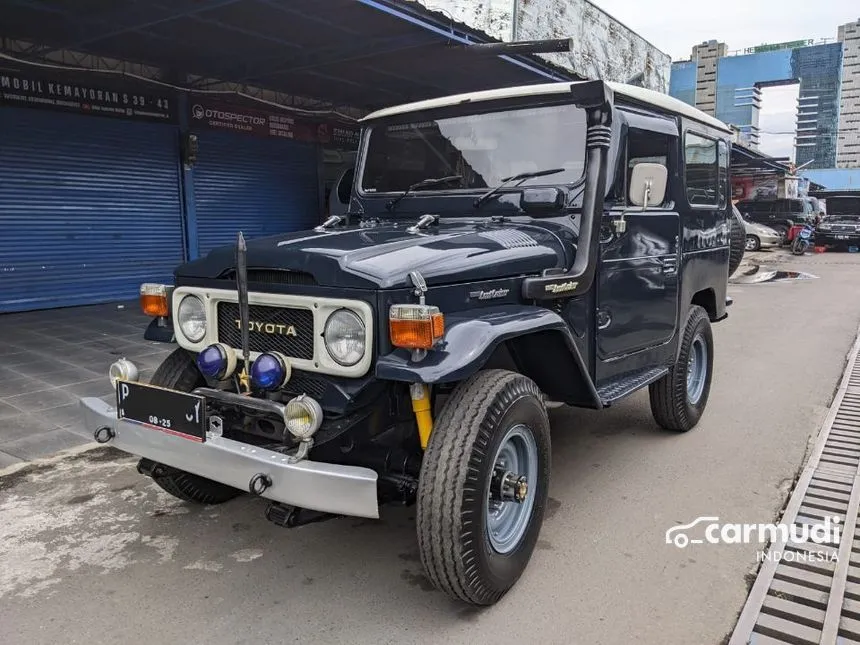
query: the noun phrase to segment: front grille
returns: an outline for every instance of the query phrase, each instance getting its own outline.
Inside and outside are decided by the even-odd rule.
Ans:
[[[284,387],[284,391],[288,394],[295,396],[306,394],[317,400],[322,400],[328,386],[328,382],[323,379],[302,371],[294,370],[290,379]]]
[[[846,233],[853,233],[857,231],[857,227],[850,225],[835,225],[831,228],[833,232]]]
[[[270,284],[299,285],[315,285],[317,284],[314,278],[311,274],[305,272],[274,269],[262,269],[250,268],[247,270],[249,283]],[[221,274],[218,278],[234,281],[236,280],[236,272],[233,268]]]
[[[313,313],[306,309],[253,305],[249,305],[249,319],[251,323],[249,334],[249,349],[254,352],[278,351],[288,357],[309,360],[314,358],[314,334]],[[237,303],[221,302],[217,304],[218,336],[219,341],[233,348],[241,348],[241,332],[238,324],[239,316],[239,308]],[[297,335],[285,335],[284,331],[291,325]],[[269,332],[265,331],[266,325],[269,325]],[[264,329],[258,330],[261,325]]]

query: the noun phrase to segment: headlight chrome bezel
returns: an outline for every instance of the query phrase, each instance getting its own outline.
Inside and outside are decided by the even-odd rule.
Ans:
[[[348,308],[343,307],[336,310],[329,315],[325,322],[322,335],[325,348],[330,358],[338,364],[344,367],[352,367],[360,363],[367,353],[366,330],[364,322],[358,313]],[[354,328],[357,337],[352,340],[360,340],[361,344],[361,352],[355,360],[347,360],[333,351],[329,336],[330,328],[337,317],[347,317],[351,319],[350,323],[357,324]]]
[[[177,317],[176,322],[180,333],[191,343],[200,343],[206,338],[208,330],[207,307],[201,298],[193,294],[187,294],[182,297],[177,307]],[[195,336],[191,335],[186,329],[186,323],[191,321],[182,321],[183,307],[187,302],[189,306],[199,306],[199,313],[202,317],[202,327],[199,335]],[[201,322],[198,318],[197,323]]]

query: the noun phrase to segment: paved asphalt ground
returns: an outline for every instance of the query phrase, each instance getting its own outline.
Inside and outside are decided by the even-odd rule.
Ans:
[[[380,522],[340,519],[295,530],[280,529],[263,520],[264,502],[245,497],[219,507],[191,507],[175,501],[134,471],[134,460],[100,449],[35,464],[0,477],[0,640],[4,643],[404,643],[653,643],[718,644],[730,632],[745,599],[758,545],[692,545],[682,550],[664,543],[666,529],[708,514],[727,522],[768,522],[777,516],[831,399],[860,320],[860,255],[827,254],[799,259],[773,254],[758,254],[771,263],[816,274],[819,280],[730,287],[735,302],[728,320],[715,326],[716,368],[709,407],[699,427],[683,436],[661,432],[651,420],[646,394],[641,393],[603,413],[564,409],[553,411],[553,471],[549,511],[535,555],[520,584],[495,607],[481,611],[466,607],[433,590],[422,574],[414,537],[413,508],[386,508]]]

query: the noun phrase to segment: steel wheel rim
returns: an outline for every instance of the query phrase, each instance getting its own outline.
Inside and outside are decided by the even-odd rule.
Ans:
[[[687,393],[689,402],[694,405],[698,403],[701,398],[704,391],[707,374],[708,351],[702,335],[697,335],[693,341],[688,361],[687,376]]]
[[[746,239],[745,249],[749,251],[754,251],[756,248],[756,240],[754,236],[747,236]]]
[[[485,507],[487,537],[494,551],[501,554],[510,553],[518,546],[526,532],[533,511],[538,475],[538,449],[532,430],[524,424],[519,424],[510,428],[501,442],[492,462],[494,467],[490,470]],[[497,467],[526,477],[529,489],[524,502],[492,500],[490,493],[494,471]]]

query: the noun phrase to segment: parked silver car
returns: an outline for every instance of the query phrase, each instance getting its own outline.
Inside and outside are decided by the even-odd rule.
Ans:
[[[748,251],[756,251],[765,248],[772,248],[781,246],[783,242],[783,237],[781,233],[765,225],[744,220],[746,237],[745,240],[745,249]]]

